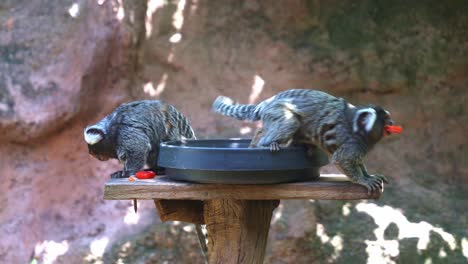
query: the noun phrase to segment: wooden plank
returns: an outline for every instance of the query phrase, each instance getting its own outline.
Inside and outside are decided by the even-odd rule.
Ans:
[[[263,185],[245,185],[223,184],[206,184],[172,181],[166,176],[160,176],[154,179],[146,180],[138,180],[131,182],[126,179],[111,179],[105,184],[104,199],[111,200],[138,199],[168,199],[191,200],[229,199],[262,200],[299,199],[332,200],[347,200],[370,199],[378,199],[381,192],[368,194],[366,188],[360,185],[352,183],[343,175],[334,175],[322,175],[319,180],[315,181],[275,184]]]

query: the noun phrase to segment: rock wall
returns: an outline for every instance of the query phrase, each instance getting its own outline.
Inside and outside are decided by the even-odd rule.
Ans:
[[[67,252],[66,258],[78,263],[90,252],[92,241],[106,241],[107,234],[118,234],[125,230],[135,231],[140,228],[123,223],[129,202],[106,202],[102,200],[103,184],[109,171],[118,169],[115,163],[98,163],[90,158],[82,138],[84,126],[100,118],[124,100],[128,100],[127,81],[123,78],[131,61],[132,34],[131,28],[123,26],[116,16],[117,11],[111,2],[100,5],[94,1],[62,1],[58,4],[47,1],[1,1],[0,6],[0,136],[0,174],[2,178],[0,185],[0,231],[3,235],[0,241],[0,263],[27,263],[34,255],[46,263]],[[115,218],[122,220],[114,223]]]
[[[83,0],[52,2],[44,0],[32,1],[5,0],[0,3],[0,173],[0,232],[5,236],[0,242],[0,263],[25,263],[32,255],[44,262],[54,259],[68,264],[99,260],[105,245],[108,251],[116,240],[138,232],[157,220],[151,203],[143,203],[139,223],[130,221],[129,202],[102,201],[103,184],[110,173],[119,168],[116,162],[99,162],[89,157],[82,136],[82,128],[102,117],[123,101],[146,98],[161,99],[173,104],[190,118],[199,137],[250,136],[255,124],[247,124],[210,113],[211,104],[216,95],[223,94],[244,103],[255,103],[285,89],[296,88],[316,88],[344,97],[354,104],[377,103],[390,110],[395,120],[406,128],[404,134],[382,142],[368,157],[370,169],[389,175],[392,182],[381,202],[413,211],[417,206],[410,200],[438,201],[438,205],[414,217],[420,221],[428,219],[456,234],[457,245],[466,234],[466,219],[451,227],[457,211],[466,211],[466,205],[456,202],[464,199],[468,177],[467,111],[468,59],[468,7],[464,1],[391,1],[362,1],[349,3],[340,1],[229,1]],[[306,246],[308,236],[316,231],[314,223],[290,231],[277,222],[273,225],[268,260],[278,264],[283,257],[297,263],[321,259],[314,253],[298,259],[285,246],[318,250]],[[314,213],[314,206],[307,202],[311,209],[285,214],[285,222],[296,225]],[[305,204],[289,202],[284,207],[305,208]],[[444,219],[436,215],[441,209],[448,213]]]

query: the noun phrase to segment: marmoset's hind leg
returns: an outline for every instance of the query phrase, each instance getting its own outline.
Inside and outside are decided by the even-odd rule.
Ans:
[[[288,109],[283,107],[282,108],[280,104],[277,108],[273,108],[268,111],[262,118],[263,124],[263,128],[262,130],[263,134],[261,138],[258,142],[258,146],[262,146],[265,147],[269,146],[271,151],[280,151],[280,146],[284,147],[287,146],[291,143],[294,136],[300,126],[300,122],[294,113]]]
[[[263,134],[263,128],[257,128],[257,130],[256,130],[254,135],[249,145],[249,148],[253,148],[257,147],[257,146],[262,134]]]

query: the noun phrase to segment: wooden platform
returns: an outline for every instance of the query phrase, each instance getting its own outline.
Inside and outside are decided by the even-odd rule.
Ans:
[[[260,264],[264,262],[265,250],[272,213],[282,199],[344,200],[375,199],[380,198],[380,192],[368,194],[365,187],[352,183],[343,175],[322,175],[319,180],[315,181],[262,185],[212,184],[205,184],[173,181],[166,176],[160,176],[154,179],[130,181],[126,179],[111,179],[105,184],[104,199],[111,200],[144,199],[154,201],[162,221],[180,221],[206,225],[208,234],[207,255],[210,264],[236,264],[247,263]],[[205,245],[205,238],[200,236],[201,232],[197,231],[202,245]]]
[[[343,175],[333,175],[322,175],[318,181],[261,185],[214,184],[206,184],[172,181],[166,176],[160,176],[154,179],[146,180],[137,180],[132,182],[127,179],[112,179],[107,182],[105,186],[104,199],[109,200],[142,199],[150,200],[155,199],[198,200],[227,199],[250,200],[272,200],[295,199],[338,200],[378,199],[380,196],[380,192],[368,195],[366,188],[357,184],[352,183]]]

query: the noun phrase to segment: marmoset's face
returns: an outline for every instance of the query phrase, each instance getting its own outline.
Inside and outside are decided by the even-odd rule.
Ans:
[[[367,133],[367,137],[368,141],[372,144],[374,144],[378,142],[384,137],[389,135],[389,133],[385,130],[385,126],[389,125],[393,125],[394,123],[390,116],[390,113],[384,109],[378,106],[374,106],[373,108],[375,111],[377,116],[374,124],[371,130]]]
[[[98,143],[91,145],[88,144],[88,150],[90,155],[97,159],[101,161],[106,161],[112,158],[114,158],[115,154],[111,153],[109,153],[109,148],[106,147],[104,143],[106,142],[98,142]]]

